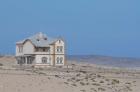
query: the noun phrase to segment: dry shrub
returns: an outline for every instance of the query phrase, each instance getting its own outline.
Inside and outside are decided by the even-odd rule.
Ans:
[[[100,83],[104,83],[104,81],[100,81]]]
[[[119,84],[120,82],[120,81],[116,79],[112,79],[112,84]]]
[[[80,82],[80,83],[83,87],[85,84],[84,82]]]
[[[3,66],[2,62],[1,64],[0,62],[0,66]]]
[[[100,84],[96,83],[94,83],[91,85],[100,86]]]
[[[106,89],[99,87],[101,88],[98,88],[99,91],[106,91]]]

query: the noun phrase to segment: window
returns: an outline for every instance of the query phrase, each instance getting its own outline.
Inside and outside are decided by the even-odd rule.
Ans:
[[[33,60],[33,58],[31,57],[27,57],[27,64],[32,64]]]
[[[60,64],[64,63],[63,62],[63,57],[61,57],[60,60]]]
[[[57,46],[57,52],[59,52],[59,46]]]
[[[48,63],[48,58],[46,57],[42,57],[42,63],[44,64]]]
[[[47,51],[45,50],[47,49],[43,48],[43,52]]]
[[[63,52],[63,46],[60,46],[60,52]]]
[[[47,38],[44,38],[44,40],[47,40]]]
[[[39,48],[36,48],[37,53],[39,50]]]
[[[57,64],[59,64],[59,57],[57,57]]]
[[[62,64],[63,62],[63,57],[57,57],[57,64]]]
[[[61,40],[59,40],[59,43],[61,43]]]
[[[39,39],[35,39],[38,41],[39,41]]]
[[[63,46],[57,46],[57,52],[63,52]]]
[[[18,46],[19,50],[19,53],[22,53],[23,51],[23,46]]]

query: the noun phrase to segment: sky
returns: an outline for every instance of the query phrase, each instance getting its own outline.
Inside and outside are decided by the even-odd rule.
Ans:
[[[18,41],[35,34],[41,32],[45,33],[51,37],[55,37],[62,36],[66,41],[66,50],[67,54],[72,55],[108,55],[112,56],[131,57],[136,57],[140,58],[140,9],[139,0],[0,0],[0,53],[7,53],[5,54],[15,53],[15,45],[16,41]]]

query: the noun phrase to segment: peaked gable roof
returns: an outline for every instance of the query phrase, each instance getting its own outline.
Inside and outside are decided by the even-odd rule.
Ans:
[[[52,44],[57,41],[61,39],[62,38],[51,38],[47,36],[45,35],[47,34],[44,34],[40,32],[41,33],[39,33],[28,38],[21,41],[17,42],[17,44],[23,44],[28,40],[30,40],[33,45],[37,47],[46,47],[50,45],[51,44]]]

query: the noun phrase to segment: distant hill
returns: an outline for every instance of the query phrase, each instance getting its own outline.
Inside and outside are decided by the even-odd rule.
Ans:
[[[112,66],[121,67],[139,67],[140,69],[140,58],[136,58],[124,57],[116,57],[108,56],[94,55],[69,55],[67,58],[68,60],[80,62],[86,62],[95,64],[104,65]]]

